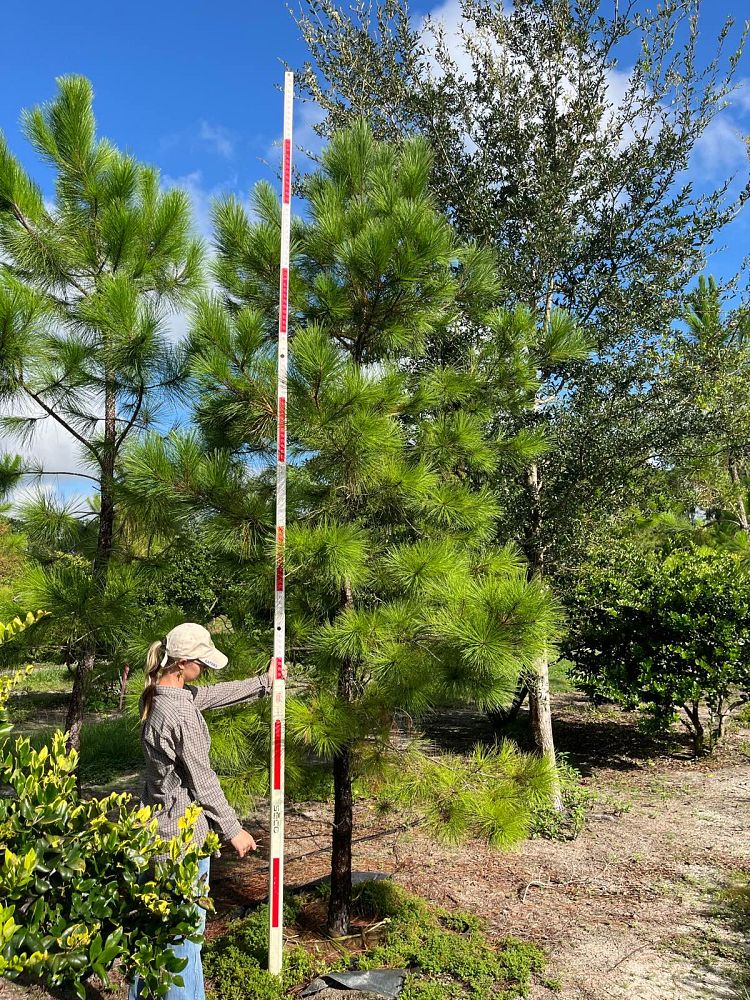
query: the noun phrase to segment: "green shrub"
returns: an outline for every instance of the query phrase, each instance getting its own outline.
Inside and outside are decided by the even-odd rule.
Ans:
[[[566,652],[575,665],[572,672],[579,686],[593,696],[609,698],[631,708],[646,705],[658,731],[666,734],[682,710],[682,720],[692,734],[696,754],[711,750],[722,736],[729,712],[744,701],[750,688],[750,594],[746,569],[739,554],[697,546],[655,552],[645,551],[633,543],[623,543],[599,554],[581,569],[569,594],[573,622]]]
[[[345,955],[332,966],[298,945],[285,953],[282,980],[273,977],[266,971],[268,911],[264,905],[236,924],[225,935],[207,945],[204,954],[204,968],[217,997],[223,1000],[274,1000],[326,971],[349,969],[402,968],[410,969],[402,996],[411,1000],[449,1000],[455,998],[503,997],[509,1000],[528,995],[533,975],[542,972],[545,957],[535,946],[510,939],[497,946],[483,932],[481,921],[475,915],[436,908],[387,879],[362,883],[354,888],[352,905],[354,913],[382,923],[379,943],[365,953]],[[294,925],[302,901],[294,899],[285,913],[285,925]]]
[[[19,686],[33,668],[27,666],[26,670],[18,670],[4,675],[0,675],[0,738],[6,736],[12,731],[13,727],[12,723],[8,719],[8,704],[13,690]],[[2,636],[0,636],[0,642],[2,642]]]
[[[13,794],[0,798],[0,848],[5,860],[0,872],[0,975],[11,979],[24,972],[50,986],[71,985],[84,1000],[86,979],[94,973],[109,985],[108,971],[119,957],[125,976],[142,975],[146,995],[164,995],[172,982],[177,982],[185,960],[176,958],[167,946],[179,936],[194,936],[199,917],[196,904],[209,905],[196,884],[199,860],[219,846],[213,834],[199,852],[191,840],[198,806],[182,821],[180,835],[168,843],[159,838],[150,808],[132,810],[128,795],[113,794],[103,799],[81,799],[76,787],[77,754],[66,751],[64,733],[57,732],[50,748],[33,749],[28,739],[18,738],[12,751],[6,741],[0,766],[0,784],[10,786]]]

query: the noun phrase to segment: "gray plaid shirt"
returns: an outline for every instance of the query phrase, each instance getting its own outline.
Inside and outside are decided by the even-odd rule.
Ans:
[[[223,841],[230,841],[242,828],[236,814],[229,804],[209,761],[210,735],[200,710],[222,708],[256,700],[268,694],[270,683],[267,674],[256,678],[205,686],[186,685],[182,688],[157,684],[148,719],[141,726],[141,743],[146,763],[144,788],[141,798],[142,804],[157,809],[158,831],[164,839],[170,839],[178,833],[178,822],[191,802],[199,803],[203,809],[195,827],[193,840],[201,846],[209,830],[215,831]]]

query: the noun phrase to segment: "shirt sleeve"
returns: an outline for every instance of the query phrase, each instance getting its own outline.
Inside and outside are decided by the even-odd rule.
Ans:
[[[267,695],[270,688],[269,679],[267,673],[257,677],[236,681],[229,681],[211,685],[191,686],[195,707],[201,710],[227,707],[257,700]]]
[[[175,735],[175,749],[184,771],[187,784],[194,801],[201,805],[210,827],[227,842],[243,829],[236,814],[227,801],[218,779],[210,764],[208,742],[197,717],[194,721],[188,718],[184,720]]]

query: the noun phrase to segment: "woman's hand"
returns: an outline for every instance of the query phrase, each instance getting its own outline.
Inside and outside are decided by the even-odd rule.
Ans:
[[[255,851],[257,847],[256,843],[250,834],[243,829],[231,839],[231,843],[237,852],[241,859],[249,852]]]
[[[272,657],[269,663],[268,674],[269,686],[271,688],[276,677],[276,666],[275,657]],[[282,676],[285,681],[287,677],[287,667],[285,661],[282,664]]]

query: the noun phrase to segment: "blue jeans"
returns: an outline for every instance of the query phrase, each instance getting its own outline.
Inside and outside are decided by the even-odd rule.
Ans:
[[[205,994],[203,972],[201,956],[201,944],[182,939],[179,943],[171,945],[172,952],[179,957],[188,959],[187,965],[179,974],[184,982],[184,986],[171,985],[163,1000],[205,1000]],[[199,861],[199,876],[205,879],[207,892],[209,880],[210,856]],[[136,976],[135,981],[129,986],[128,1000],[139,1000],[141,993],[140,977]],[[201,935],[205,929],[206,911],[200,906],[200,924],[198,930]]]

